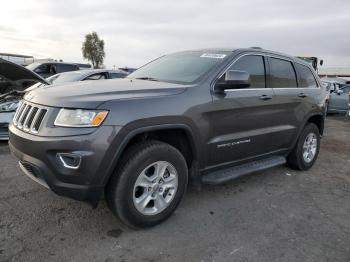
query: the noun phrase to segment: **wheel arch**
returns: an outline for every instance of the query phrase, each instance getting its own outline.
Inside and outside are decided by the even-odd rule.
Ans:
[[[103,185],[107,184],[110,178],[120,162],[123,154],[128,148],[137,142],[149,139],[155,139],[160,141],[165,142],[173,146],[179,150],[184,156],[189,168],[190,166],[190,162],[196,159],[198,159],[199,155],[192,129],[188,125],[184,124],[162,124],[160,125],[154,125],[145,127],[141,127],[131,130],[123,139],[119,146],[113,159],[111,167],[104,178]],[[175,134],[179,135],[182,131],[182,136],[177,136],[175,140],[173,136],[166,137],[165,134]],[[191,152],[185,152],[188,148]]]

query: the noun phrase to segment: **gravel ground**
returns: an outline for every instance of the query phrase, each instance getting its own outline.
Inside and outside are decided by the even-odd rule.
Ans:
[[[190,189],[175,214],[164,223],[151,229],[135,231],[124,227],[109,211],[103,200],[95,211],[85,204],[57,196],[24,176],[17,168],[15,159],[10,155],[6,143],[0,144],[0,261],[260,261],[333,261],[350,261],[350,122],[341,117],[332,116],[327,119],[325,137],[323,138],[319,158],[314,167],[306,172],[299,172],[283,167],[276,168],[242,178],[220,186],[205,186],[200,193]]]

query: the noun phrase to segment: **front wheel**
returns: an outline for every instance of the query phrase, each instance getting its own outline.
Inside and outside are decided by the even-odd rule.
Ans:
[[[312,123],[308,123],[305,127],[301,133],[295,147],[288,157],[288,163],[292,168],[300,170],[307,170],[312,167],[317,158],[319,152],[320,144],[320,136],[318,127]]]
[[[128,150],[116,172],[107,186],[106,195],[107,202],[110,208],[120,219],[124,223],[132,227],[141,228],[154,226],[169,217],[175,210],[182,198],[186,189],[188,180],[188,171],[186,162],[182,154],[175,148],[168,144],[156,141],[147,141],[133,146]]]

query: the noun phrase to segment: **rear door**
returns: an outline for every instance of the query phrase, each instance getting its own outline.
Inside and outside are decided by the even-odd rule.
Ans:
[[[272,88],[276,97],[276,107],[275,116],[279,126],[285,126],[284,132],[281,133],[279,139],[281,148],[287,148],[291,146],[294,139],[297,134],[298,130],[308,113],[312,111],[312,106],[316,104],[314,100],[317,95],[315,91],[318,91],[317,87],[317,83],[314,76],[309,67],[295,63],[287,58],[279,57],[269,57],[269,63],[270,73],[268,77],[268,86]]]

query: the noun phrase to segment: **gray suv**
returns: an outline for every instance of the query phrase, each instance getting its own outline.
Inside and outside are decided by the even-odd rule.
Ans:
[[[25,67],[28,69],[34,72],[44,78],[47,78],[54,75],[58,73],[68,72],[73,71],[80,70],[79,66],[77,64],[61,62],[35,62]]]
[[[326,96],[320,87],[320,81],[311,66],[299,59],[278,53],[255,48],[228,50],[218,49],[179,52],[161,57],[147,64],[125,78],[107,81],[83,82],[49,88],[42,88],[27,93],[17,111],[10,127],[10,147],[24,173],[42,185],[60,195],[87,202],[96,207],[104,191],[109,207],[120,220],[129,226],[138,228],[154,226],[169,217],[180,203],[189,182],[196,184],[220,184],[241,176],[284,164],[300,170],[308,170],[314,163],[320,150],[320,139],[324,125],[324,102]]]

